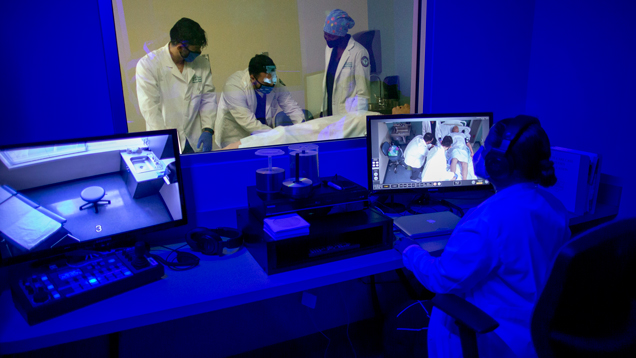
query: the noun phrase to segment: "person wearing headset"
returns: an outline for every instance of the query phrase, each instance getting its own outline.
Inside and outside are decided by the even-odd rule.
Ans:
[[[475,153],[475,170],[478,177],[489,178],[496,190],[496,194],[468,212],[457,225],[440,257],[433,257],[413,240],[403,239],[396,242],[395,248],[402,253],[404,264],[426,288],[435,293],[451,293],[463,297],[498,321],[499,327],[492,332],[478,335],[479,355],[483,357],[537,357],[530,336],[530,325],[532,310],[547,280],[552,262],[561,246],[570,238],[566,208],[560,201],[538,186],[549,187],[556,183],[548,136],[536,118],[523,115],[499,121],[489,133],[484,146]],[[429,324],[428,333],[428,349],[430,357],[462,357],[461,345],[454,319],[434,308]]]

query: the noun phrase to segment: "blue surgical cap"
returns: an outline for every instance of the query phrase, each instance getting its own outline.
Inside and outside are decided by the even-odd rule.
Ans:
[[[355,21],[344,11],[339,9],[335,9],[330,12],[325,21],[324,32],[334,35],[342,37],[347,35],[348,29],[352,28],[355,24]]]

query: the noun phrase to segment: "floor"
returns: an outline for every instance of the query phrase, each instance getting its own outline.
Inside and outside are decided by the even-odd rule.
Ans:
[[[171,216],[163,200],[159,194],[137,199],[133,199],[129,192],[123,179],[119,173],[112,173],[60,183],[22,191],[23,195],[53,212],[67,219],[64,228],[81,241],[107,236],[161,223],[172,221]],[[104,199],[112,201],[109,205],[99,206],[97,214],[93,209],[79,211],[79,207],[85,203],[80,197],[81,190],[94,185],[104,187],[106,194]]]

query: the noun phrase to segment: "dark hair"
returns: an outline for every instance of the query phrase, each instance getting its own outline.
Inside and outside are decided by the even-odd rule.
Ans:
[[[513,170],[519,170],[524,177],[539,184],[544,187],[549,187],[554,185],[557,181],[554,169],[554,163],[550,160],[551,154],[550,142],[546,133],[540,125],[533,124],[524,131],[507,155],[512,160]]]
[[[432,146],[433,145],[437,145],[437,140],[432,133],[425,133],[423,137],[424,141],[426,142],[431,141]]]
[[[452,146],[453,142],[453,141],[452,137],[448,136],[445,136],[442,140],[441,145],[444,147],[448,147]]]
[[[188,45],[205,47],[207,43],[205,32],[198,23],[188,18],[181,18],[172,28],[170,31],[170,40],[173,45],[177,45],[185,42]]]
[[[275,66],[273,60],[269,57],[265,55],[260,54],[255,56],[251,59],[249,63],[248,70],[249,74],[256,76],[259,74],[267,71],[266,66]]]

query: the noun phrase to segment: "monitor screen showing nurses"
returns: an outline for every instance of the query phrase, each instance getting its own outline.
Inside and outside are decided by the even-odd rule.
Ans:
[[[371,170],[373,190],[427,187],[436,186],[477,185],[489,184],[487,180],[479,177],[475,174],[473,159],[474,154],[483,144],[489,130],[489,116],[466,116],[464,117],[416,118],[411,119],[405,118],[371,121],[371,149]]]
[[[380,45],[380,33],[386,24],[373,24],[386,9],[352,4],[343,10],[319,1],[281,0],[273,9],[270,3],[250,2],[248,7],[237,8],[237,3],[230,0],[215,1],[213,12],[200,8],[202,3],[192,0],[146,8],[130,0],[112,1],[129,132],[177,128],[181,154],[208,152],[216,150],[366,136],[365,116],[376,114],[390,114],[393,107],[410,103],[410,62],[397,64],[393,59],[396,52],[409,52],[404,58],[410,59],[412,31],[403,31],[385,39]],[[388,1],[385,5],[401,12],[412,11],[413,1]],[[183,9],[200,10],[184,14]]]

